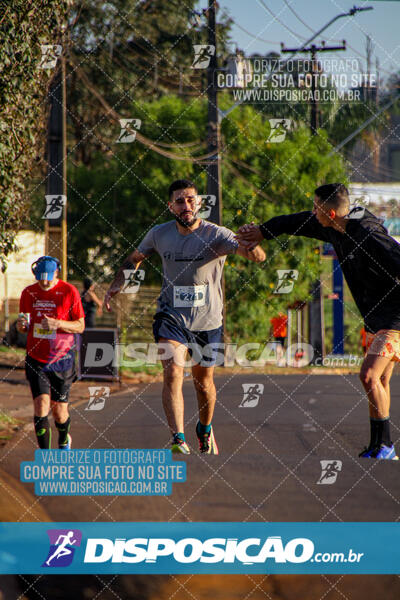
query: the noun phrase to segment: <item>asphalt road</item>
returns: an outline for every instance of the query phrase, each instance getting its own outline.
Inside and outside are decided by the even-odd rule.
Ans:
[[[368,441],[369,428],[366,402],[357,375],[254,375],[243,370],[216,378],[218,401],[214,421],[215,432],[220,451],[219,456],[205,456],[198,453],[194,429],[197,419],[196,403],[192,381],[188,377],[184,384],[186,430],[187,440],[193,450],[192,455],[178,458],[187,462],[187,482],[174,484],[173,495],[164,497],[40,497],[35,500],[54,521],[330,521],[396,521],[400,514],[400,461],[359,460],[358,453]],[[72,434],[74,448],[168,448],[169,436],[161,404],[161,383],[147,383],[124,388],[110,397],[101,411],[85,411],[88,397],[74,400],[72,414]],[[20,431],[0,452],[0,465],[10,475],[19,478],[19,465],[22,460],[33,460],[35,445],[33,429]],[[392,432],[394,441],[400,438],[400,408],[397,399],[400,394],[400,378],[397,374],[392,381]],[[264,391],[254,407],[239,407],[243,399],[242,384],[264,384]],[[318,484],[321,474],[320,460],[335,461],[341,468],[333,484]],[[27,520],[26,508],[21,507],[21,520]],[[33,495],[33,484],[24,484]]]

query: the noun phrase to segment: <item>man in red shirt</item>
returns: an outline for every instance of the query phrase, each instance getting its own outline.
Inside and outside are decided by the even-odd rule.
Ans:
[[[278,366],[283,366],[282,362],[284,358],[284,348],[285,340],[287,336],[287,317],[284,313],[280,312],[276,315],[270,319],[271,326],[270,331],[274,338],[277,343],[276,348],[276,357]]]
[[[26,376],[30,385],[34,406],[34,424],[39,447],[48,450],[51,446],[51,430],[48,417],[51,408],[59,436],[58,444],[60,449],[71,449],[70,422],[68,407],[68,396],[71,385],[75,379],[75,335],[84,332],[84,314],[79,293],[75,287],[59,279],[60,261],[50,256],[42,256],[32,266],[32,271],[38,282],[23,289],[20,300],[20,311],[17,327],[20,332],[27,332],[27,352],[25,366]]]
[[[271,326],[273,336],[278,343],[283,347],[284,347],[285,338],[287,337],[287,321],[288,321],[287,317],[284,313],[280,312],[277,315],[270,319]]]

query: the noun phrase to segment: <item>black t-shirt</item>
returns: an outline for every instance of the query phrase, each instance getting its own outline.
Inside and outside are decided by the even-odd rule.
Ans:
[[[331,243],[335,250],[345,278],[359,310],[364,320],[366,330],[375,334],[379,329],[389,329],[400,330],[400,245],[388,233],[381,220],[367,210],[358,219],[359,213],[357,208],[349,213],[345,233],[340,232],[331,227],[323,227],[312,212],[308,211],[275,217],[261,225],[260,229],[265,239],[271,239],[282,234],[288,234],[313,238]]]
[[[88,321],[93,322],[95,316],[96,308],[96,303],[92,300],[88,300],[90,301],[85,300],[85,296],[87,293],[87,291],[83,291],[85,292],[82,292],[81,297],[82,305],[85,316],[85,321],[86,325],[88,325]]]

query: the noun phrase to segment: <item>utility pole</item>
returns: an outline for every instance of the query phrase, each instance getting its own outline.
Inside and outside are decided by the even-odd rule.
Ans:
[[[311,97],[310,124],[312,135],[317,134],[318,124],[318,102],[316,96],[318,72],[319,73],[317,57],[317,52],[346,50],[346,43],[344,39],[341,46],[326,46],[324,42],[320,47],[314,44],[308,47],[292,48],[285,48],[282,43],[281,48],[282,53],[311,53],[311,89],[312,93]]]
[[[218,92],[215,83],[215,75],[217,68],[217,48],[216,25],[216,9],[218,5],[215,0],[208,0],[208,9],[206,13],[208,22],[208,45],[214,47],[214,51],[211,56],[207,71],[208,122],[207,135],[207,154],[212,154],[207,160],[206,164],[207,182],[207,195],[215,196],[215,205],[211,206],[211,212],[208,220],[218,225],[222,225],[222,201],[221,178],[220,143],[220,117],[218,109]],[[222,341],[227,343],[226,318],[225,287],[225,281],[224,274],[222,274],[223,314],[223,328]],[[224,352],[225,357],[224,364],[226,359],[226,352]]]
[[[325,335],[323,301],[323,297],[320,277],[312,283],[311,292],[311,300],[308,304],[309,310],[309,340],[314,350],[313,364],[318,359],[323,358],[325,354]],[[311,53],[311,92],[310,127],[312,135],[316,135],[319,126],[317,93],[316,95],[318,76],[319,70],[317,58],[317,52],[346,50],[346,43],[344,39],[341,46],[327,46],[323,42],[320,47],[314,44],[308,47],[292,48],[285,48],[282,43],[281,48],[282,53]],[[343,332],[343,300],[336,300],[334,309],[335,326],[335,331],[340,330]],[[338,264],[332,272],[336,283],[342,274]],[[343,334],[341,344],[336,340],[336,345],[342,350],[343,344]],[[341,322],[341,327],[337,327],[339,322]]]
[[[67,173],[66,150],[66,95],[65,58],[61,56],[57,68],[49,89],[49,99],[50,109],[48,125],[47,154],[47,172],[46,195],[60,195],[67,196]],[[62,215],[58,218],[51,218],[51,212],[45,220],[45,251],[47,255],[51,255],[59,259],[62,267],[61,278],[67,280],[67,208],[66,203],[62,208]]]
[[[215,49],[211,56],[207,72],[208,121],[207,140],[207,154],[213,153],[207,161],[206,169],[207,175],[207,195],[213,195],[216,199],[216,204],[212,206],[209,220],[217,224],[222,224],[222,205],[221,182],[220,145],[220,128],[218,108],[218,93],[215,84],[214,74],[217,68],[217,50],[216,27],[216,4],[215,0],[208,0],[208,8],[207,12],[208,26],[208,44]]]

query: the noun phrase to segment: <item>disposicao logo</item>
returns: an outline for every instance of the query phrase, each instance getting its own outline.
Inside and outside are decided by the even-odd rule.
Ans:
[[[82,531],[75,529],[53,529],[46,531],[49,537],[50,545],[49,551],[46,559],[42,566],[43,567],[66,567],[71,564],[75,553],[75,548],[80,546],[82,538]]]
[[[264,563],[268,558],[272,559],[277,563],[302,563],[310,560],[314,552],[314,545],[312,541],[306,538],[296,538],[289,541],[284,545],[280,536],[271,536],[264,540],[257,538],[247,538],[240,541],[236,538],[211,538],[203,541],[196,538],[183,538],[178,541],[168,538],[117,538],[113,540],[106,538],[88,538],[84,558],[84,563],[105,563],[109,561],[113,563],[156,563],[159,557],[170,557],[179,563],[233,563],[237,561],[247,565],[258,563]]]

